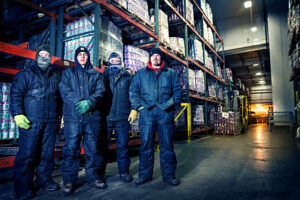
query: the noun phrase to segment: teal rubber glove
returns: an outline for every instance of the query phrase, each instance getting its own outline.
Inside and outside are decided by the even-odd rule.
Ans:
[[[30,127],[30,122],[26,116],[21,114],[22,115],[18,115],[14,116],[14,119],[18,127],[25,129],[29,129]]]
[[[92,105],[92,104],[91,100],[81,100],[83,101],[79,101],[76,105],[76,108],[77,112],[81,115],[86,113],[90,108]]]

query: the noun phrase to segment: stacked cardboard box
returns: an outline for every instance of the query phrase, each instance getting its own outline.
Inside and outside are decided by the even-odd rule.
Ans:
[[[209,97],[216,97],[216,84],[215,80],[211,79],[208,79],[208,87],[207,85],[208,89],[208,93]]]
[[[176,71],[179,77],[179,80],[181,84],[183,87],[183,89],[187,89],[187,81],[186,77],[187,69],[184,65],[176,65],[172,66],[172,69]],[[189,89],[195,91],[196,91],[195,82],[195,71],[192,71],[194,70],[188,68],[188,79]]]
[[[170,45],[171,49],[175,50],[182,54],[185,54],[185,48],[184,39],[179,37],[170,37]]]
[[[150,24],[150,20],[149,13],[148,5],[147,1],[143,0],[127,0],[127,10],[132,13],[137,15],[137,16],[143,20],[147,23]]]
[[[193,26],[194,24],[194,15],[193,4],[188,0],[186,0],[187,5],[186,9],[187,13],[186,14],[186,18]],[[184,18],[184,0],[178,0],[174,2],[175,7]],[[172,12],[172,13],[169,20],[171,21],[179,19],[179,18],[176,14]]]
[[[137,71],[142,68],[146,67],[147,63],[149,59],[149,53],[146,51],[134,46],[129,45],[125,45],[127,46],[124,46],[124,52],[125,68]]]
[[[204,74],[202,70],[195,70],[195,88],[197,92],[203,95],[205,94],[205,89]]]
[[[66,25],[66,36],[68,37],[73,36],[78,34],[88,33],[83,35],[76,37],[76,36],[66,40],[65,43],[64,55],[64,59],[74,61],[74,57],[75,51],[79,46],[84,46],[90,49],[91,58],[91,62],[93,62],[94,53],[92,48],[93,44],[91,40],[94,34],[86,32],[94,30],[94,28],[85,16],[79,20]],[[100,21],[101,27],[99,34],[100,41],[99,42],[99,57],[101,60],[108,61],[108,58],[111,53],[114,52],[118,53],[122,58],[123,54],[122,34],[120,29],[116,27],[113,23],[108,20],[108,18],[102,17]],[[91,15],[90,18],[93,23],[94,21],[94,15]]]
[[[216,110],[215,105],[208,105],[208,124],[209,126],[213,126],[214,124]]]
[[[232,70],[230,68],[226,68],[225,75],[226,81],[230,81],[233,82]]]
[[[1,88],[0,97],[0,139],[14,139],[19,137],[19,133],[18,128],[13,118],[12,117],[9,109],[10,105],[10,83],[0,83],[0,90]]]
[[[204,125],[204,117],[203,106],[201,105],[192,105],[192,124],[193,126],[197,126]]]
[[[169,45],[170,45],[169,30],[168,20],[168,16],[161,10],[159,10],[159,38],[161,42],[166,43]],[[152,16],[151,21],[155,22],[154,21],[154,16]]]
[[[240,113],[238,112],[219,112],[215,114],[214,127],[214,133],[217,134],[232,134],[237,135],[235,134],[240,134],[241,129],[240,120]]]
[[[205,51],[205,67],[212,71],[214,74],[214,63],[212,57],[207,51],[206,49]]]
[[[203,51],[202,42],[198,41],[200,40],[195,39],[191,39],[190,41],[189,39],[189,55],[191,58],[192,59],[200,62],[203,63]]]

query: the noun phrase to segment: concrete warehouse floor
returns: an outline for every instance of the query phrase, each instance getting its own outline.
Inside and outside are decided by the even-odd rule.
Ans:
[[[274,130],[270,133],[266,125],[251,125],[247,134],[236,136],[210,136],[193,140],[189,145],[186,140],[176,141],[175,146],[178,164],[177,171],[177,177],[183,182],[177,187],[167,185],[162,182],[159,161],[159,152],[155,153],[155,159],[154,180],[144,185],[137,187],[134,182],[127,184],[121,182],[117,174],[116,162],[110,163],[107,168],[107,180],[108,188],[104,190],[99,190],[91,188],[84,184],[84,170],[79,171],[81,185],[72,196],[64,196],[61,190],[53,192],[38,191],[36,199],[46,200],[53,199],[108,200],[152,200],[156,199],[167,200],[201,199],[210,200],[227,199],[231,200],[236,199],[247,199],[251,200],[258,199],[294,199],[300,199],[300,142],[294,139],[288,131],[282,129]],[[13,189],[12,174],[12,170],[1,171],[0,199],[12,199]],[[138,155],[132,155],[131,173],[137,178],[138,162]],[[62,184],[61,177],[58,170],[54,170],[54,180]],[[137,149],[133,149],[130,154],[136,154]]]

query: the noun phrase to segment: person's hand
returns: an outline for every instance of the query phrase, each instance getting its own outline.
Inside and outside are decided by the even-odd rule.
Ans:
[[[77,112],[81,115],[86,113],[90,108],[92,105],[92,104],[91,100],[81,100],[83,101],[79,101],[76,105],[76,108]]]
[[[129,123],[132,124],[137,118],[137,111],[135,110],[131,110],[130,114],[128,118]]]
[[[20,115],[18,115],[14,116],[14,119],[18,127],[25,129],[29,129],[30,127],[30,122],[26,116],[22,114]]]
[[[132,76],[134,76],[135,75],[135,71],[128,69],[127,72]]]

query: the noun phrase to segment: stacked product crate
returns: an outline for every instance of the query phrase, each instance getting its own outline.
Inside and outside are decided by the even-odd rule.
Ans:
[[[211,97],[215,97],[215,98],[217,97],[216,94],[217,96],[216,91],[216,85],[217,85],[215,80],[211,79],[208,79],[208,84],[207,82],[208,86],[207,85],[208,89],[208,96]]]
[[[212,57],[208,52],[209,51],[205,50],[205,64],[206,68],[207,68],[214,73],[214,63]]]
[[[125,46],[124,47],[124,59],[125,67],[126,69],[130,69],[136,71],[137,71],[142,68],[146,67],[147,63],[149,59],[149,53],[146,51],[131,45],[127,45]]]
[[[291,0],[291,5],[289,10],[288,23],[289,46],[290,65],[291,65],[292,68],[300,68],[300,5],[299,1],[293,0]]]
[[[204,95],[205,93],[205,87],[204,74],[202,70],[195,70],[195,85],[196,93],[197,91],[200,95]]]
[[[9,83],[0,83],[0,90],[1,88],[0,97],[0,125],[1,123],[0,130],[0,139],[14,139],[19,137],[19,132],[16,124],[10,113],[9,109],[10,105],[10,88],[11,84]]]
[[[215,116],[216,110],[215,105],[208,105],[208,125],[210,126],[214,126]]]
[[[150,20],[149,13],[148,5],[147,1],[143,0],[127,0],[127,9],[130,13],[134,14],[147,23],[150,24]]]
[[[225,75],[226,81],[230,81],[233,82],[232,70],[230,68],[226,68]]]
[[[238,112],[219,112],[215,114],[214,127],[214,134],[230,134],[235,135],[240,134],[241,130],[240,119],[240,113]]]
[[[179,37],[170,37],[170,48],[173,50],[175,50],[182,54],[185,54],[185,50],[184,39]]]
[[[192,105],[192,125],[195,126],[199,126],[204,125],[204,117],[203,106],[201,105]]]
[[[75,51],[79,46],[84,46],[90,49],[91,59],[91,63],[93,60],[93,47],[92,49],[93,43],[91,41],[93,37],[93,33],[89,32],[94,30],[94,26],[92,25],[86,17],[82,17],[80,20],[70,23],[66,25],[66,35],[67,39],[65,42],[65,46],[64,59],[74,61],[74,57]],[[116,52],[122,56],[123,54],[123,47],[121,30],[115,26],[115,25],[106,18],[102,17],[100,21],[101,25],[99,36],[100,39],[99,44],[99,57],[101,60],[108,61],[108,57],[112,52]],[[94,21],[94,14],[90,18],[93,23]],[[75,35],[79,34],[84,34],[77,37]]]
[[[168,45],[170,45],[169,30],[168,20],[168,16],[161,10],[159,10],[159,21],[158,19],[159,25],[159,37],[160,41],[167,44]],[[151,20],[154,24],[154,17],[155,19],[154,14],[151,18]]]
[[[188,70],[188,79],[189,89],[195,91],[196,91],[195,78],[195,71],[189,68],[187,68],[183,65],[175,65],[171,67],[173,68],[172,69],[176,71],[179,77],[179,81],[183,87],[184,90],[188,88],[186,88],[187,83],[186,74],[186,70]]]
[[[187,13],[186,14],[186,18],[193,26],[194,24],[194,15],[193,4],[188,0],[186,0],[187,5],[186,8]],[[176,0],[174,3],[176,10],[180,12],[179,13],[184,17],[184,0]],[[179,17],[174,13],[172,13],[169,19],[169,21],[173,21],[179,19]]]
[[[189,42],[189,55],[191,58],[192,59],[200,62],[203,63],[203,51],[202,42],[201,42],[197,39],[190,39]]]

